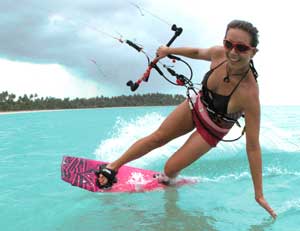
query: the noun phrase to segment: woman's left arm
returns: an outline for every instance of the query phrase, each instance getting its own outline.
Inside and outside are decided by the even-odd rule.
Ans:
[[[255,95],[251,95],[251,100],[247,100],[248,102],[245,106],[245,112],[246,134],[246,147],[251,174],[254,187],[255,195],[255,200],[275,219],[277,215],[276,214],[264,198],[263,192],[262,171],[262,165],[261,150],[259,141],[260,119],[260,106],[258,94],[253,94]]]

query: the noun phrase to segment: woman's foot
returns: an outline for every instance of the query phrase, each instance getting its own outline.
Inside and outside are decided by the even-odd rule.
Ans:
[[[117,171],[112,168],[107,164],[104,164],[99,166],[99,169],[96,173],[97,177],[98,175],[97,185],[102,189],[107,189],[111,188],[113,184],[117,182],[117,177],[116,179]]]
[[[176,184],[176,177],[172,178],[168,177],[166,174],[162,173],[157,173],[159,174],[155,174],[153,177],[157,179],[159,183],[166,184],[164,185],[169,185],[171,186]]]

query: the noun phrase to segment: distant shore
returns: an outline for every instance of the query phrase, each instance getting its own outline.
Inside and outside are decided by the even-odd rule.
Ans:
[[[187,98],[185,96],[176,94],[176,95],[169,94],[155,93],[127,95],[116,96],[110,97],[103,96],[99,96],[91,98],[77,98],[73,99],[67,98],[62,99],[58,98],[50,97],[40,97],[36,94],[26,95],[17,97],[15,94],[5,91],[0,94],[0,108],[1,114],[10,114],[35,112],[50,111],[54,110],[83,109],[120,107],[158,106],[178,105]]]
[[[54,109],[56,110],[50,109],[52,110],[29,110],[13,111],[8,111],[0,112],[0,115],[13,114],[29,113],[42,112],[57,111],[61,111],[68,110],[70,109]]]
[[[112,107],[108,107],[90,108],[75,108],[57,109],[53,109],[35,110],[29,110],[11,111],[0,111],[0,115],[17,114],[31,113],[42,112],[62,111],[73,110],[82,110],[99,109],[104,109],[121,108],[129,108],[146,107],[161,107],[176,106],[174,105],[157,105],[155,106],[128,106]]]

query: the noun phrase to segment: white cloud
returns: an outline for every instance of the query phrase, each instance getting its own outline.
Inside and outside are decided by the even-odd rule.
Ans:
[[[78,78],[72,75],[59,65],[55,64],[35,64],[23,62],[12,61],[0,59],[1,72],[0,79],[2,91],[6,90],[17,95],[30,94],[37,93],[40,97],[44,96],[44,97],[48,96],[60,98],[71,97],[69,98],[82,97],[93,97],[101,95],[108,94],[108,92],[101,88],[97,83],[90,80]]]

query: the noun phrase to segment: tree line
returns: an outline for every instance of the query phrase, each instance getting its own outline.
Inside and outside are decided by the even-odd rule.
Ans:
[[[156,106],[177,105],[182,102],[186,98],[182,95],[177,95],[156,93],[128,95],[115,96],[111,97],[104,97],[104,96],[89,98],[77,98],[73,99],[67,98],[62,99],[58,98],[50,97],[40,97],[36,94],[34,94],[19,96],[18,97],[14,94],[5,91],[0,94],[0,111],[8,111],[31,110],[43,110],[64,109],[87,108],[117,107],[130,106]]]

